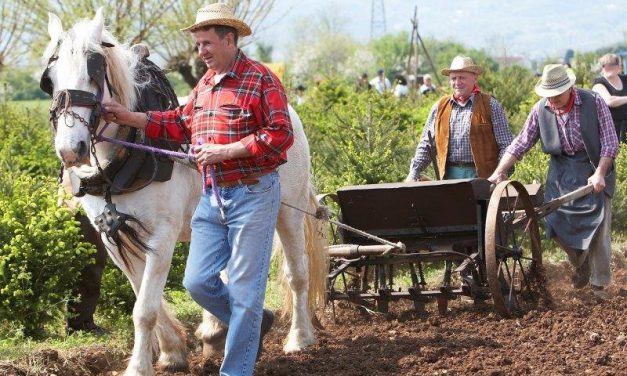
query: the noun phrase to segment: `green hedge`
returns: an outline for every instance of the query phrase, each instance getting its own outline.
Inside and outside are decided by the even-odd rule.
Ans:
[[[51,178],[35,179],[27,175],[9,175],[1,174],[0,179],[2,186],[0,193],[0,319],[6,325],[9,321],[14,329],[17,324],[27,336],[36,336],[42,334],[44,326],[64,314],[66,303],[83,267],[90,261],[96,249],[88,243],[83,242],[78,222],[74,220],[74,214],[68,209],[57,205],[57,182]]]

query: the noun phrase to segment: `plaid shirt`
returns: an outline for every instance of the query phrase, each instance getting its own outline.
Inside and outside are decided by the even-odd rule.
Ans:
[[[215,81],[216,71],[209,69],[193,90],[186,105],[174,110],[162,112],[148,112],[148,121],[146,132],[147,137],[172,139],[178,142],[185,142],[189,140],[195,145],[200,137],[206,142],[221,144],[228,144],[241,141],[250,153],[250,157],[226,160],[215,165],[217,181],[234,181],[251,174],[270,172],[286,161],[286,152],[293,142],[293,135],[284,88],[277,77],[265,66],[248,58],[240,49],[232,68],[216,85]]]
[[[473,94],[464,106],[452,99],[453,105],[450,120],[450,134],[447,161],[459,163],[474,163],[470,142],[470,132],[472,109],[472,104],[476,95]],[[435,103],[430,112],[414,157],[411,161],[408,178],[417,180],[420,174],[431,162],[429,151],[428,131],[435,135],[434,129],[439,101]],[[499,160],[507,147],[512,142],[513,136],[502,107],[497,100],[492,97],[490,98],[491,116],[495,138],[499,149]]]
[[[556,116],[559,138],[563,153],[568,155],[572,155],[579,151],[584,151],[585,149],[581,131],[580,119],[582,102],[578,90],[574,90],[575,96],[573,109],[568,114]],[[619,145],[610,112],[607,106],[599,95],[595,93],[595,98],[598,116],[601,148],[600,156],[603,157],[615,158],[618,153]],[[513,143],[507,148],[507,152],[513,155],[520,160],[525,153],[537,142],[540,136],[538,116],[540,109],[540,101],[533,108],[529,115],[521,132],[515,139]],[[550,109],[548,101],[545,106]]]

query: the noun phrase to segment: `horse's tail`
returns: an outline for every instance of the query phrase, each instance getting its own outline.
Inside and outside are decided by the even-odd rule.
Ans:
[[[309,263],[309,290],[308,303],[310,311],[313,314],[317,310],[323,308],[326,302],[326,296],[327,278],[329,269],[328,246],[328,241],[321,220],[315,218],[310,215],[305,215],[305,245]],[[317,213],[319,207],[313,188],[309,188],[308,213]]]
[[[323,309],[326,301],[326,289],[327,277],[329,268],[328,263],[328,241],[321,221],[312,216],[316,214],[319,207],[313,188],[310,187],[308,191],[307,207],[304,209],[308,214],[304,215],[303,223],[305,240],[305,252],[307,256],[308,264],[308,308],[315,326],[321,326],[315,316],[316,311]],[[288,282],[284,277],[286,273],[282,272],[280,282],[283,288],[286,292],[282,312],[283,316],[289,316],[293,309],[293,301],[291,292]],[[286,267],[283,263],[282,267]]]

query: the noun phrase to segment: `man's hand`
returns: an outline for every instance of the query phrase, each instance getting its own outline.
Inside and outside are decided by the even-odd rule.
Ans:
[[[206,166],[218,163],[228,159],[230,159],[229,154],[229,145],[206,143],[201,145],[194,145],[192,148],[192,154],[198,163],[202,165],[202,166]]]
[[[593,185],[595,194],[596,193],[598,193],[604,190],[605,186],[605,181],[604,176],[599,173],[598,174],[598,169],[593,175],[589,177],[588,182],[588,183]]]
[[[507,180],[508,176],[503,172],[502,172],[497,169],[498,170],[495,170],[491,176],[486,179],[490,181],[490,182],[494,184],[498,184],[503,181],[506,180]]]
[[[196,159],[197,163],[201,164],[202,166],[206,166],[218,163],[230,159],[243,158],[251,155],[242,142],[235,142],[230,144],[219,144],[207,143],[192,146],[191,151],[192,156]]]
[[[103,116],[106,121],[118,124],[127,125],[141,129],[145,128],[147,121],[146,115],[141,112],[132,112],[122,105],[114,101],[111,101],[103,104],[104,109]]]

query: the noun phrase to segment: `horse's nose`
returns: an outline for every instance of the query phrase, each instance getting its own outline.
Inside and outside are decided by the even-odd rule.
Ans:
[[[66,148],[59,150],[59,154],[65,166],[68,167],[77,166],[88,157],[88,150],[87,145],[85,141],[79,141],[76,145],[70,148]]]
[[[87,145],[85,141],[80,141],[77,146],[76,150],[76,154],[80,157],[77,159],[82,160],[86,158],[88,150],[87,149]]]

